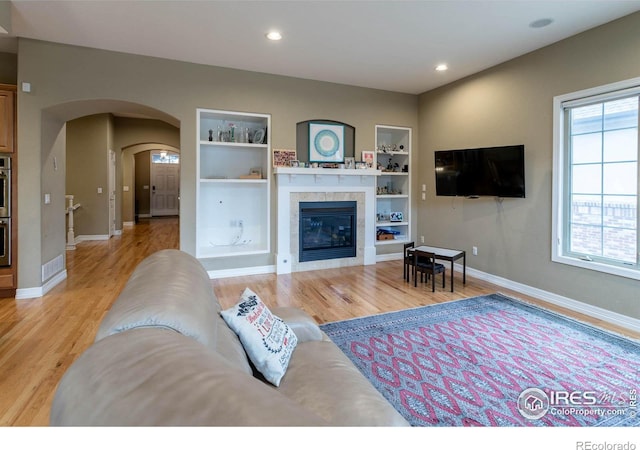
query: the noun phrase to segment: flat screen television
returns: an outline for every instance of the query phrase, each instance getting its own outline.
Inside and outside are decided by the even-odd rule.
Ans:
[[[488,196],[525,198],[525,178],[524,145],[514,145],[510,146],[435,151],[436,196],[458,196],[471,197]]]

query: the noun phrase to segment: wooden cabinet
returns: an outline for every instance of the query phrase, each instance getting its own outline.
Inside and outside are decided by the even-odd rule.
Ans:
[[[10,157],[10,164],[3,170],[11,172],[10,183],[11,196],[10,201],[10,215],[1,218],[4,224],[8,223],[9,231],[9,236],[2,239],[1,245],[3,254],[9,254],[9,265],[0,266],[0,298],[14,297],[17,286],[17,234],[18,230],[17,217],[17,169],[16,110],[16,86],[0,84],[0,153]]]
[[[0,84],[0,153],[13,153],[15,148],[15,115],[16,91],[14,86]]]

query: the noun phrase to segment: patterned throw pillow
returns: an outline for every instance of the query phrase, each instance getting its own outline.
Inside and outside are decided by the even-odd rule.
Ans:
[[[289,361],[298,341],[297,337],[287,324],[281,319],[273,314],[256,294],[247,287],[237,305],[221,312],[221,315],[230,328],[237,334],[249,358],[259,372],[273,385],[278,386],[287,369]]]

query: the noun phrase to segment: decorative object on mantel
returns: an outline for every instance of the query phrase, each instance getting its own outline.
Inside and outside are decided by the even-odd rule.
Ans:
[[[300,166],[300,164],[298,160],[290,160],[289,163],[290,167],[296,167],[296,168]]]
[[[273,159],[272,157],[274,167],[290,167],[290,161],[297,160],[297,153],[295,149],[274,149],[273,152]]]
[[[344,157],[355,157],[355,127],[343,122],[326,119],[312,119],[299,122],[296,125],[296,147],[300,162],[317,163],[328,162],[344,163]],[[336,142],[343,150],[337,149],[333,157],[329,157],[318,155],[313,148],[319,146],[322,151],[332,153]],[[323,133],[319,136],[315,135],[311,136],[312,130],[316,130],[313,132],[331,131],[335,136],[330,133]]]
[[[348,169],[355,169],[355,158],[353,157],[345,157],[345,168]]]
[[[337,125],[317,123],[309,123],[309,162],[327,162],[342,163],[344,160],[344,125]]]
[[[362,151],[362,160],[367,166],[367,168],[373,168],[374,160],[374,152],[372,151]]]

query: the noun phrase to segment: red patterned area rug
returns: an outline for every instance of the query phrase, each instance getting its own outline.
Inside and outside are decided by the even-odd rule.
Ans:
[[[325,324],[320,327],[342,350],[372,383],[413,426],[639,426],[637,395],[640,388],[640,343],[500,294],[494,294],[424,307]]]

